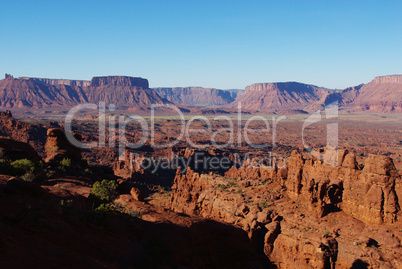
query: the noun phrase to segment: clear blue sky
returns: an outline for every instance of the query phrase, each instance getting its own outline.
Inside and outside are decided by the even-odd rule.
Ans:
[[[21,76],[80,79],[90,80],[92,76],[107,75],[119,75],[140,76],[148,79],[151,87],[164,86],[197,86],[223,88],[242,88],[255,82],[296,81],[337,89],[368,82],[377,75],[402,74],[402,1],[340,1],[336,0],[304,1],[190,1],[168,1],[54,1],[2,1],[0,16],[1,35],[0,42],[0,74],[11,73],[16,77]]]

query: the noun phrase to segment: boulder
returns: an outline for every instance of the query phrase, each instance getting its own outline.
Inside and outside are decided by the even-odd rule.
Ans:
[[[131,196],[135,199],[133,200],[140,201],[144,201],[145,197],[145,196],[138,188],[132,187],[130,192]]]
[[[357,164],[356,157],[354,153],[348,153],[344,158],[342,164],[343,167],[345,167],[353,169],[357,169]]]

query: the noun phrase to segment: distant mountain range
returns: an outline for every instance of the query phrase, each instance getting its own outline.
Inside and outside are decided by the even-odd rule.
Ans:
[[[91,81],[41,78],[14,78],[7,74],[5,79],[0,80],[0,108],[7,108],[24,109],[31,108],[68,108],[81,103],[98,103],[103,100],[108,104],[114,104],[119,109],[147,108],[154,104],[169,104],[173,103],[181,106],[219,108],[220,110],[235,111],[240,102],[242,106],[242,111],[257,112],[280,112],[293,111],[297,112],[312,111],[322,108],[327,104],[336,101],[347,110],[367,110],[381,112],[402,112],[402,75],[396,75],[377,77],[369,83],[347,88],[341,91],[337,91],[317,86],[294,82],[258,83],[246,87],[245,91],[239,90],[223,90],[211,88],[193,87],[159,88],[150,89],[147,79],[123,76],[116,76],[94,77]]]

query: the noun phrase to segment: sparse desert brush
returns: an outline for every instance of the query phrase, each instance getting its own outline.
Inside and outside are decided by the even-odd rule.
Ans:
[[[32,174],[35,170],[35,163],[30,160],[26,159],[21,159],[19,160],[18,160],[11,162],[10,166],[12,167],[13,171],[12,171],[14,175],[19,176],[26,175],[24,174],[30,173]]]
[[[59,172],[66,173],[64,174],[76,175],[84,173],[87,174],[91,174],[92,171],[90,169],[86,160],[87,159],[82,159],[78,161],[70,159],[71,158],[64,158],[59,162],[57,167],[56,168]]]
[[[21,179],[25,181],[32,182],[35,180],[35,176],[32,172],[29,172],[25,173],[25,174],[21,176]]]
[[[71,169],[72,165],[71,159],[67,158],[65,158],[61,160],[60,163],[60,168],[64,171],[69,171],[67,170]]]
[[[113,213],[113,211],[111,207],[110,203],[102,203],[104,204],[100,204],[97,208],[94,209],[95,213],[100,214],[104,214]]]
[[[118,191],[117,190],[118,185],[116,181],[112,180],[108,180],[104,179],[105,180],[95,182],[91,191],[89,198],[93,199],[95,203],[99,204],[104,203],[109,203],[115,200],[119,195]]]

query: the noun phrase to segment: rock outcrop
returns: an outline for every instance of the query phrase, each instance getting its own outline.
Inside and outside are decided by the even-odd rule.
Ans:
[[[0,112],[0,137],[9,138],[18,141],[30,144],[42,157],[43,149],[44,145],[46,141],[46,134],[47,130],[45,127],[37,125],[32,125],[25,122],[20,121],[13,118],[11,111],[7,110],[4,112]]]
[[[45,161],[48,163],[55,163],[59,162],[64,159],[69,159],[74,162],[78,162],[81,161],[81,149],[76,147],[69,142],[63,129],[54,128],[47,131],[47,140],[45,146],[45,151],[47,155]],[[79,141],[81,140],[81,136],[78,134],[73,134],[75,138]]]
[[[13,160],[24,159],[28,159],[37,162],[41,160],[34,148],[28,144],[23,142],[16,141],[12,139],[0,138],[0,159],[4,158],[5,159]]]
[[[295,150],[286,161],[286,168],[273,167],[265,172],[261,172],[261,167],[246,166],[238,168],[233,168],[226,172],[225,177],[211,174],[199,174],[190,169],[184,174],[178,170],[172,190],[170,208],[178,212],[210,218],[232,224],[246,230],[255,247],[265,253],[269,260],[281,268],[346,268],[350,268],[356,264],[364,263],[375,268],[385,267],[394,268],[392,264],[402,262],[397,256],[402,254],[398,247],[402,238],[394,236],[401,224],[401,212],[399,202],[402,192],[402,181],[391,159],[385,156],[371,155],[366,159],[363,167],[357,164],[355,155],[344,150],[338,150],[338,164],[333,166],[327,162],[335,157],[324,150],[319,156],[303,155]],[[366,237],[375,238],[374,242],[381,241],[382,250],[378,251],[367,242]],[[390,229],[391,225],[397,229],[386,233],[378,228]],[[388,256],[382,253],[395,253]]]
[[[307,159],[303,158],[298,152],[294,152],[287,160],[288,173],[285,182],[290,197],[299,198],[307,202],[312,210],[315,210],[321,217],[336,210],[341,210],[350,215],[366,223],[374,224],[391,223],[398,222],[401,214],[397,192],[401,192],[396,187],[396,182],[401,179],[390,157],[382,156],[370,155],[365,161],[363,170],[357,168],[354,154],[345,152],[346,154],[342,162],[335,167],[315,158]]]

